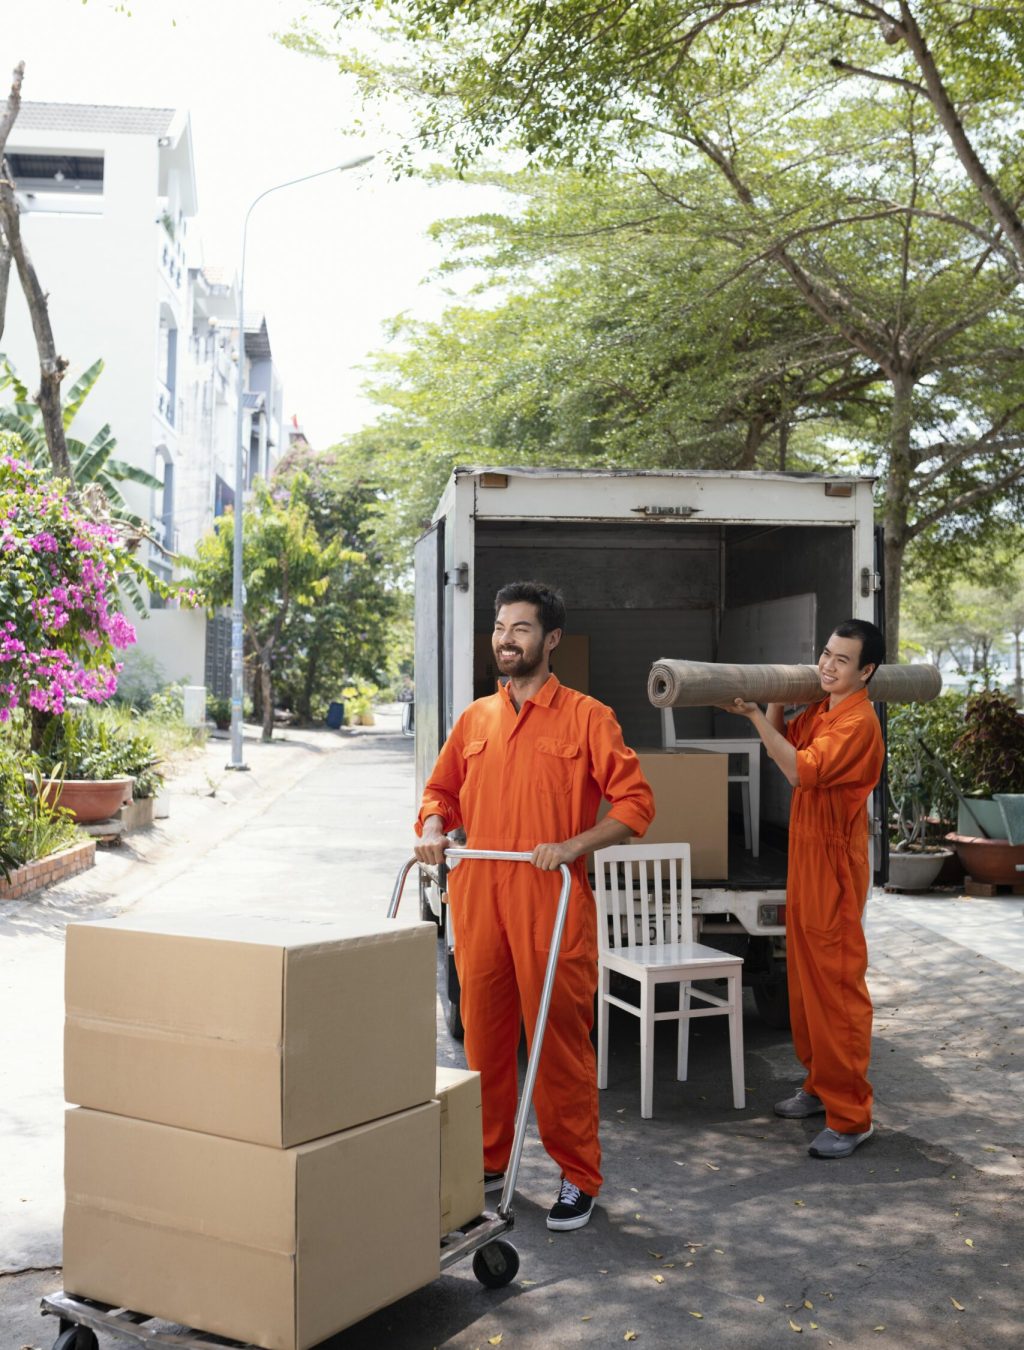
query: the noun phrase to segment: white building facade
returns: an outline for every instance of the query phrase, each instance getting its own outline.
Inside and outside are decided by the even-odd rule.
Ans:
[[[150,566],[165,578],[183,573],[181,564],[224,508],[233,504],[239,348],[236,279],[203,267],[196,224],[197,206],[192,138],[187,114],[175,109],[25,102],[8,141],[7,155],[22,214],[23,234],[45,291],[58,352],[69,361],[68,383],[101,356],[106,366],[71,431],[85,442],[106,422],[117,438],[116,457],[147,471],[162,483],[160,491],[125,482],[120,488],[131,509],[151,524]],[[157,665],[164,679],[223,685],[219,661],[208,661],[206,618],[201,612],[162,607],[158,601],[138,627],[140,647]],[[269,471],[281,451],[281,386],[272,362],[265,321],[245,333],[246,413],[242,444],[250,449],[245,482]],[[31,391],[38,381],[38,359],[27,307],[16,283],[11,285],[2,346]]]

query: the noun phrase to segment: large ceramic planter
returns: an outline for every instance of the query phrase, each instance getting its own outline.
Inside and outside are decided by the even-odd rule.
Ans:
[[[977,881],[995,885],[1020,885],[1024,879],[1024,872],[1016,871],[1017,865],[1024,865],[1024,845],[1012,845],[1006,840],[973,837],[954,833],[944,837],[954,847],[968,876]]]
[[[952,857],[952,849],[941,849],[928,852],[906,852],[890,851],[888,869],[888,884],[901,890],[916,891],[929,889],[935,882],[947,858]]]
[[[43,780],[43,797],[50,805],[57,804],[70,811],[74,819],[81,824],[95,823],[115,815],[122,805],[131,803],[134,777],[121,778],[94,781],[69,779],[59,780]]]

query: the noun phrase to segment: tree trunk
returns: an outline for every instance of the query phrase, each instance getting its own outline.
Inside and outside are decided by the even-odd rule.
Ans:
[[[5,324],[6,311],[12,255],[6,241],[6,238],[0,229],[0,340],[2,340]]]
[[[318,647],[313,645],[307,653],[307,661],[300,696],[300,705],[298,711],[300,718],[306,722],[312,722],[311,706],[312,696],[319,664],[320,653]]]
[[[885,599],[886,661],[894,664],[899,658],[899,640],[902,569],[908,537],[909,487],[913,469],[911,437],[913,421],[913,397],[915,381],[911,375],[901,372],[892,377],[893,401],[891,426],[889,470],[885,480],[885,494],[883,512],[885,571]]]
[[[261,740],[268,743],[272,738],[273,730],[274,708],[272,680],[272,645],[269,644],[260,651],[260,681],[263,707],[262,714],[262,727]]]
[[[60,393],[60,386],[68,365],[67,359],[58,356],[49,317],[47,300],[21,235],[19,210],[7,164],[4,159],[0,181],[0,227],[15,263],[31,317],[40,365],[40,386],[37,398],[54,473],[73,485],[74,481],[64,432]]]
[[[1014,698],[1018,708],[1024,708],[1024,667],[1022,667],[1022,629],[1014,629],[1015,674],[1014,681]]]

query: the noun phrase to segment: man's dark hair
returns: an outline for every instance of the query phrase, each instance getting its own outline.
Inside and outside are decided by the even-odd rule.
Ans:
[[[885,661],[885,641],[882,633],[877,626],[868,621],[857,619],[849,619],[837,625],[833,630],[835,635],[844,638],[858,638],[861,642],[860,669],[869,664],[873,664],[876,668]],[[874,676],[874,670],[866,683]]]
[[[565,605],[560,592],[541,583],[532,581],[516,581],[501,587],[495,597],[495,617],[502,606],[525,601],[536,606],[543,632],[545,636],[555,629],[564,630],[566,617]]]

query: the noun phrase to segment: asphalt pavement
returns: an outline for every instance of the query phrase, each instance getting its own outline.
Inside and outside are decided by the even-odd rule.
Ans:
[[[638,1023],[613,1013],[609,1088],[601,1095],[606,1184],[590,1226],[575,1233],[549,1234],[543,1220],[557,1188],[557,1171],[531,1134],[524,1152],[513,1237],[522,1259],[518,1278],[502,1291],[481,1288],[466,1263],[326,1343],[330,1350],[469,1350],[619,1345],[770,1350],[800,1336],[838,1347],[1018,1347],[1023,1341],[1021,1305],[1024,1013],[1024,898],[978,901],[943,893],[935,898],[875,896],[869,906],[870,982],[876,1009],[872,1075],[876,1094],[876,1135],[849,1160],[827,1163],[809,1158],[805,1148],[822,1122],[783,1122],[770,1108],[801,1079],[786,1033],[766,1029],[749,1003],[745,1017],[747,1109],[732,1109],[724,1018],[694,1024],[689,1082],[675,1082],[673,1032],[664,1027],[656,1050],[655,1119],[640,1120]],[[0,1012],[6,1032],[0,1075],[0,1350],[51,1347],[57,1326],[38,1314],[39,1295],[60,1287],[62,942],[67,921],[134,910],[292,910],[383,914],[396,871],[409,852],[413,789],[412,742],[399,736],[397,710],[383,714],[377,727],[345,733],[290,731],[269,747],[246,741],[249,775],[224,774],[224,743],[213,743],[175,780],[170,819],[103,856],[95,870],[0,912]],[[461,1064],[462,1048],[447,1035],[438,1004],[438,1061]]]

